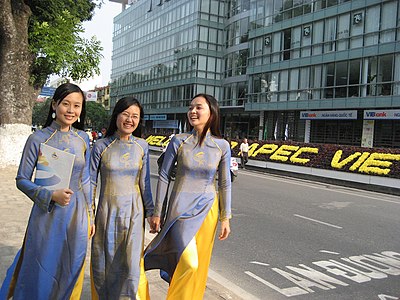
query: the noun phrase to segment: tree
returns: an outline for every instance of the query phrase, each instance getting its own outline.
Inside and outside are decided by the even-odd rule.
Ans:
[[[102,129],[103,127],[106,128],[108,127],[109,119],[107,112],[103,106],[99,103],[91,101],[87,101],[89,102],[86,102],[86,126],[91,128],[94,130],[98,131]]]
[[[101,57],[101,43],[94,38],[87,41],[78,35],[83,31],[82,22],[90,20],[94,12],[95,7],[101,5],[102,0],[0,0],[0,125],[0,153],[5,154],[0,157],[0,166],[18,164],[21,151],[26,139],[30,132],[33,106],[41,88],[51,74],[56,74],[77,80],[91,77],[100,72],[98,67]]]
[[[45,124],[50,107],[52,99],[49,97],[43,102],[36,102],[33,108],[32,121],[32,125],[42,126]]]

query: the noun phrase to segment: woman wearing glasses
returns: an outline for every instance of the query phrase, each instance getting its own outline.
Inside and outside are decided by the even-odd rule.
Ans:
[[[140,123],[143,118],[143,110],[138,100],[132,97],[126,97],[119,100],[115,106],[105,138],[98,140],[93,147],[91,158],[91,181],[93,189],[93,197],[95,197],[98,180],[100,181],[100,193],[95,222],[97,229],[92,242],[91,264],[92,278],[92,299],[148,299],[148,286],[143,267],[144,219],[150,217],[153,212],[153,205],[150,182],[149,155],[148,143],[140,137]]]

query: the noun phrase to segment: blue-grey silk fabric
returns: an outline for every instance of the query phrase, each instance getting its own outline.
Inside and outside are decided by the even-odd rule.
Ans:
[[[154,215],[160,216],[164,199],[167,192],[168,180],[168,174],[177,161],[177,169],[176,178],[169,199],[166,221],[161,231],[154,239],[145,251],[145,269],[161,269],[168,273],[171,279],[181,254],[199,229],[212,206],[217,195],[219,200],[219,219],[231,218],[231,191],[230,162],[231,154],[230,145],[226,140],[214,137],[208,132],[202,145],[198,145],[198,135],[194,132],[176,135],[172,138],[167,148],[158,183]],[[218,181],[215,180],[218,172]]]
[[[59,132],[60,126],[54,122],[50,126],[35,132],[28,139],[24,148],[17,176],[17,187],[23,192],[34,202],[27,228],[24,246],[17,255],[17,258],[9,269],[1,290],[0,299],[4,296],[4,292],[8,292],[8,285],[19,258],[21,265],[19,272],[15,274],[17,278],[13,299],[69,299],[82,268],[86,254],[88,239],[88,210],[91,210],[90,182],[89,177],[89,160],[90,156],[89,139],[85,132],[73,129],[67,132]],[[70,189],[74,191],[68,206],[63,207],[55,206],[51,200],[52,192],[43,187],[37,185],[31,181],[38,157],[40,144],[47,141],[47,145],[75,154],[75,158],[70,185]]]
[[[151,193],[148,145],[146,141],[132,136],[128,141],[121,140],[116,135],[102,139],[99,139],[93,147],[91,163],[91,180],[93,187],[97,185],[98,174],[100,174],[100,193],[95,222],[96,226],[96,233],[93,239],[91,260],[93,280],[100,299],[119,299],[123,297],[134,299],[137,292],[140,273],[140,259],[143,253],[144,225],[144,218],[152,215],[154,206]]]

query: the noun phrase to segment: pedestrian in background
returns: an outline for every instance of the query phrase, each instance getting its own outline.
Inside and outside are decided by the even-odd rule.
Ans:
[[[143,267],[144,229],[144,219],[152,216],[154,206],[152,198],[150,182],[150,172],[149,149],[147,142],[139,137],[141,129],[140,124],[144,116],[142,108],[138,100],[132,97],[125,97],[118,101],[112,114],[106,136],[95,143],[92,150],[91,169],[92,195],[95,196],[98,182],[98,175],[100,175],[100,193],[95,222],[96,226],[96,233],[92,242],[91,264],[92,272],[92,299],[102,299],[106,300],[119,299],[149,299],[147,279]]]
[[[105,137],[107,132],[107,129],[105,128],[103,128],[101,129],[102,137]]]
[[[96,131],[94,129],[91,133],[92,137],[92,142],[95,143],[98,137],[98,135]]]
[[[245,169],[245,166],[248,161],[248,157],[249,145],[247,139],[248,138],[244,138],[242,143],[240,145],[240,150],[241,164],[241,168],[244,169]]]
[[[89,161],[90,155],[89,139],[86,133],[82,131],[85,117],[85,99],[82,90],[74,84],[67,83],[58,87],[55,91],[46,122],[42,129],[35,132],[29,136],[24,148],[16,179],[17,187],[34,202],[29,219],[23,244],[11,266],[8,270],[0,292],[0,299],[10,299],[19,300],[30,299],[34,300],[51,299],[79,299],[82,291],[85,259],[88,239],[94,232],[93,219],[93,207],[90,194]],[[52,191],[31,181],[35,169],[39,159],[41,143],[74,154],[75,156],[69,188],[60,189]],[[50,176],[48,183],[55,178]]]
[[[168,145],[158,182],[154,216],[151,223],[151,232],[158,232],[163,224],[161,230],[145,250],[145,269],[160,269],[163,278],[170,283],[166,299],[185,299],[198,300],[202,299],[205,291],[210,261],[219,217],[221,224],[219,239],[223,240],[227,238],[230,232],[231,204],[231,190],[230,165],[231,149],[227,141],[221,138],[219,127],[219,109],[216,99],[212,96],[205,94],[198,94],[192,100],[187,116],[191,125],[195,129],[190,133],[175,134]],[[169,175],[177,160],[177,166],[176,177],[172,192],[168,202],[168,207],[165,221],[161,219],[163,202],[167,194]],[[218,171],[218,186],[216,186],[216,177]]]

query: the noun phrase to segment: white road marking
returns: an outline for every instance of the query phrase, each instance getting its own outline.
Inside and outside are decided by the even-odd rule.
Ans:
[[[308,292],[298,287],[293,287],[281,289],[260,277],[249,271],[245,271],[244,273],[255,279],[260,282],[276,291],[277,291],[283,294],[288,297],[300,295],[304,294],[308,294]]]
[[[210,278],[226,288],[228,290],[232,292],[236,295],[244,299],[249,300],[260,300],[260,299],[246,291],[239,287],[229,280],[219,274],[211,269],[209,269],[208,274]]]
[[[269,264],[255,261],[252,261],[248,263],[255,264],[265,266],[269,266]]]
[[[266,178],[270,180],[273,180],[281,182],[293,184],[302,186],[306,186],[312,188],[321,190],[325,190],[329,188],[326,187],[316,186],[315,183],[308,183],[300,182],[297,180],[290,180],[279,178],[274,178],[273,176],[269,176],[264,174],[256,174],[248,172],[246,172],[246,175],[261,178]],[[400,201],[395,201],[382,198],[379,198],[380,194],[377,193],[376,196],[370,196],[354,192],[350,192],[341,190],[329,189],[330,191],[349,195],[361,197],[375,200],[380,201],[392,203],[396,204],[400,204]],[[343,187],[331,184],[328,185],[333,186],[334,186],[338,188],[343,188]],[[322,185],[327,184],[321,182],[320,184]],[[352,189],[347,187],[346,187],[348,189]]]
[[[391,296],[389,295],[381,294],[377,296],[380,297],[378,298],[382,300],[389,299],[400,299],[397,297]]]
[[[331,254],[337,255],[341,254],[336,252],[325,250],[321,250],[318,252],[323,253]]]
[[[353,202],[345,202],[333,201],[335,202],[325,203],[318,205],[320,208],[331,209],[342,209],[348,207]]]
[[[294,216],[308,220],[318,223],[329,226],[340,229],[342,229],[342,227],[328,223],[321,221],[313,219],[303,216],[295,214],[294,215]]]

